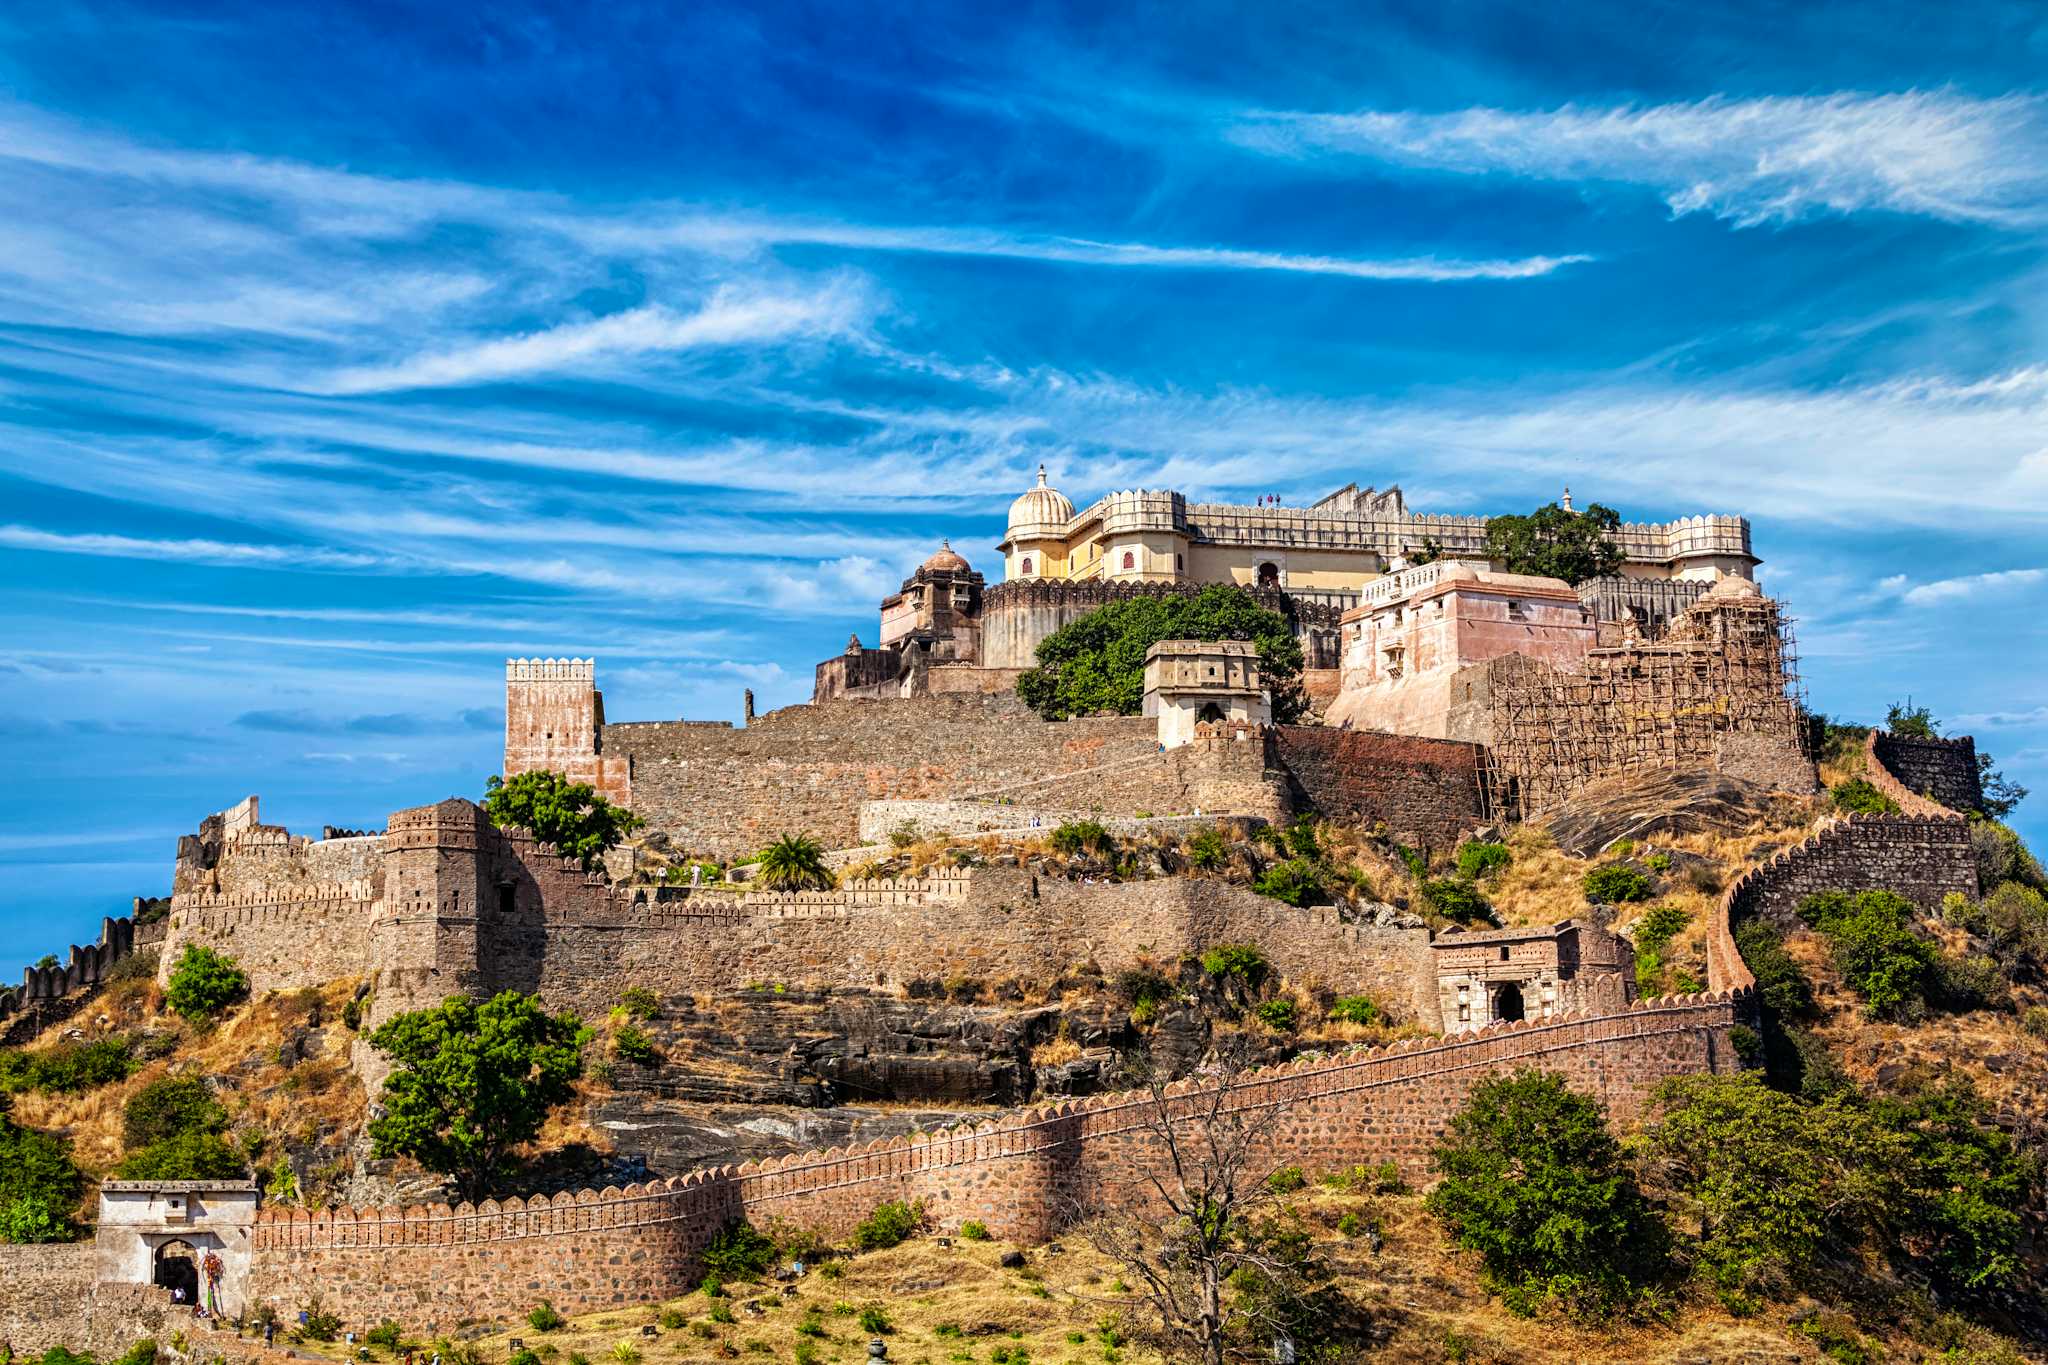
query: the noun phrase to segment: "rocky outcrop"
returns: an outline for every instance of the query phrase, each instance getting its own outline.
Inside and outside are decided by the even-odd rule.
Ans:
[[[1733,833],[1746,829],[1769,812],[1773,799],[1769,791],[1742,780],[1712,771],[1666,769],[1602,781],[1582,789],[1565,804],[1537,821],[1563,851],[1574,857],[1593,857],[1620,841],[1706,832]]]

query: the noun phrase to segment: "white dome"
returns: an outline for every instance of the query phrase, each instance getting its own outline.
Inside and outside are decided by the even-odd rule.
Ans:
[[[1056,537],[1063,534],[1067,522],[1073,517],[1075,509],[1070,500],[1047,484],[1045,468],[1042,463],[1038,471],[1037,484],[1013,502],[1008,515],[1008,533],[1011,540],[1042,537]]]

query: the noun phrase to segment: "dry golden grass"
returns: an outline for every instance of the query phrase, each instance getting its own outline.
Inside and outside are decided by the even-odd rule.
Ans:
[[[895,1249],[853,1257],[830,1271],[814,1269],[793,1286],[732,1284],[724,1301],[695,1292],[667,1301],[579,1316],[555,1333],[537,1333],[523,1321],[507,1322],[475,1343],[485,1361],[505,1359],[514,1337],[555,1365],[579,1355],[599,1365],[618,1360],[614,1348],[624,1343],[646,1365],[668,1361],[793,1360],[806,1340],[820,1363],[850,1365],[863,1359],[869,1334],[855,1316],[862,1307],[878,1305],[887,1316],[889,1359],[904,1365],[937,1365],[1025,1358],[1033,1365],[1151,1365],[1162,1357],[1133,1339],[1106,1356],[1100,1326],[1122,1319],[1122,1333],[1143,1320],[1143,1303],[1122,1286],[1118,1269],[1073,1235],[1051,1248],[1032,1249],[1024,1272],[999,1267],[1003,1244],[917,1238]],[[1293,1200],[1338,1276],[1337,1284],[1385,1338],[1356,1357],[1394,1365],[1438,1365],[1445,1360],[1667,1365],[1691,1361],[1813,1359],[1811,1344],[1787,1324],[1798,1303],[1771,1305],[1755,1317],[1737,1321],[1705,1297],[1685,1303],[1668,1324],[1586,1327],[1551,1316],[1516,1319],[1477,1289],[1475,1258],[1450,1247],[1417,1196],[1377,1196],[1312,1185]],[[1346,1213],[1381,1224],[1386,1242],[1378,1252],[1336,1229]],[[710,1315],[722,1301],[735,1321],[715,1322]],[[665,1313],[679,1326],[659,1327]],[[817,1335],[797,1330],[815,1322]]]

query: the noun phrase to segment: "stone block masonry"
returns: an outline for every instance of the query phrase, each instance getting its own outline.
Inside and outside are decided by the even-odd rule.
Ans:
[[[1332,819],[1371,827],[1381,824],[1402,840],[1436,850],[1453,846],[1463,834],[1488,818],[1481,747],[1461,742],[1312,727],[1281,727],[1277,732],[1277,753],[1293,781],[1298,804],[1309,807]]]
[[[1750,869],[1730,887],[1724,898],[1723,922],[1731,925],[1755,914],[1787,920],[1805,898],[1826,891],[1888,890],[1907,898],[1927,914],[1937,913],[1942,900],[1950,891],[1974,897],[1979,889],[1967,821],[1955,816],[1855,816],[1829,823],[1805,841]],[[1710,942],[1710,966],[1715,952]]]
[[[1001,1239],[1030,1243],[1052,1236],[1071,1209],[1142,1197],[1142,1178],[1163,1156],[1144,1118],[1149,1097],[1120,1094],[1032,1109],[974,1128],[703,1171],[643,1186],[472,1206],[263,1211],[252,1234],[252,1300],[294,1311],[317,1291],[365,1324],[389,1315],[413,1331],[442,1331],[462,1320],[513,1318],[546,1297],[571,1315],[686,1293],[701,1277],[701,1252],[715,1231],[737,1215],[759,1224],[778,1218],[840,1238],[884,1200],[918,1199],[943,1229],[977,1218]],[[1418,1040],[1255,1072],[1240,1079],[1225,1104],[1272,1116],[1261,1158],[1318,1171],[1392,1159],[1411,1177],[1423,1176],[1431,1147],[1476,1080],[1530,1065],[1555,1070],[1625,1120],[1664,1078],[1734,1066],[1727,1035],[1741,1001],[1726,991],[1645,1003],[1613,1014],[1500,1026],[1453,1040]],[[1200,1087],[1184,1082],[1169,1090],[1169,1103],[1187,1104]]]
[[[1873,729],[1866,738],[1867,778],[1909,814],[1934,815],[1977,812],[1982,808],[1982,792],[1973,738],[1935,739],[1901,736]]]
[[[1047,724],[1012,697],[967,695],[910,700],[838,701],[771,711],[743,729],[681,721],[605,725],[602,744],[609,760],[630,763],[634,809],[691,853],[722,858],[747,857],[783,833],[806,833],[832,848],[857,843],[859,807],[869,800],[938,798],[995,784],[1056,777],[1156,751],[1156,725],[1141,717],[1116,717]]]

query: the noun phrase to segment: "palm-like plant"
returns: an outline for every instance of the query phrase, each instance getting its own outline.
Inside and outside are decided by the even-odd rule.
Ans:
[[[803,835],[784,834],[764,849],[758,859],[758,882],[771,889],[793,891],[828,888],[834,884],[834,877],[823,861],[823,849],[816,840]]]

